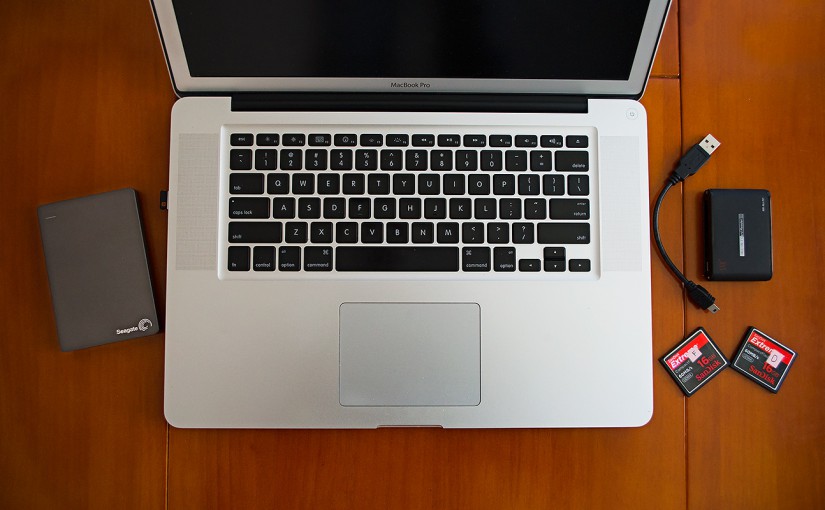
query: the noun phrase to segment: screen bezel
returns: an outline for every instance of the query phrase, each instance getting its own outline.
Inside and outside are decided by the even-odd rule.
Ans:
[[[152,5],[173,85],[178,95],[225,95],[243,92],[349,92],[418,93],[556,94],[593,97],[598,96],[638,98],[644,91],[670,4],[670,0],[651,0],[628,80],[573,80],[442,78],[402,77],[384,78],[322,78],[201,77],[194,77],[190,74],[173,6],[171,0],[150,0]],[[419,86],[401,88],[391,86],[393,82],[415,84]]]

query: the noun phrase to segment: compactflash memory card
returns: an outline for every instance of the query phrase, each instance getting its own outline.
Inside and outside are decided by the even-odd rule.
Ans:
[[[660,360],[685,394],[690,396],[727,366],[727,360],[705,330],[701,326]]]
[[[797,355],[794,351],[754,327],[750,327],[747,332],[738,352],[732,362],[732,368],[774,393],[777,393],[791,366]]]

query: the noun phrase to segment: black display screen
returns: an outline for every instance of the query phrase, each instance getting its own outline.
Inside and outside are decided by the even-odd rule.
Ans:
[[[626,80],[629,75],[648,6],[648,0],[599,1],[483,0],[362,0],[358,1],[326,0],[172,0],[190,72],[192,77],[262,77],[443,78],[611,80]]]

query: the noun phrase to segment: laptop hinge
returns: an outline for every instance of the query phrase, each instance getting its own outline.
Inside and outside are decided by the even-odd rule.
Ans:
[[[500,112],[523,113],[587,113],[588,109],[587,97],[581,96],[566,96],[539,94],[492,94],[410,93],[318,93],[285,92],[281,93],[241,93],[232,96],[232,111],[399,111],[444,112]]]

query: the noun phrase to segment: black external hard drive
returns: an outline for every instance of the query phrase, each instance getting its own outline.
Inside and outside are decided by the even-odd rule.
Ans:
[[[43,205],[37,209],[59,341],[62,350],[67,351],[158,333],[159,328],[146,256],[136,194],[130,188]]]
[[[706,243],[705,243],[706,277],[711,280],[765,281],[771,279],[773,274],[771,216],[771,201],[769,191],[754,189],[708,189],[704,193]]]

